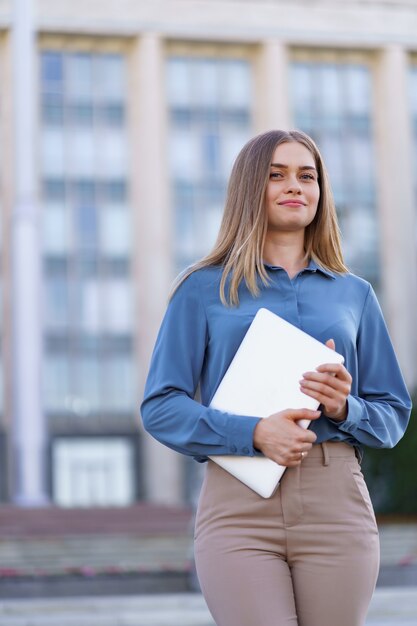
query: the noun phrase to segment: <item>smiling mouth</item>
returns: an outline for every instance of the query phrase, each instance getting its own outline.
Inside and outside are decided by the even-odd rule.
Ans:
[[[284,202],[280,202],[279,205],[294,206],[305,206],[305,203],[298,201],[286,201]]]

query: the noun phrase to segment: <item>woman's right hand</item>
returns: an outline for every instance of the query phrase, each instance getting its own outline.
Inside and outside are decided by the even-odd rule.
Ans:
[[[259,421],[254,430],[253,441],[254,447],[259,450],[266,456],[282,466],[291,467],[299,465],[304,457],[312,447],[317,437],[312,431],[308,430],[297,424],[298,420],[314,420],[320,417],[321,412],[307,409],[287,409],[274,414],[267,418],[264,418]]]

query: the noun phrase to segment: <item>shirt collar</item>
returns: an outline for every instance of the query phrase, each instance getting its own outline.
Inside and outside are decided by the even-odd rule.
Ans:
[[[329,278],[335,279],[335,274],[329,270],[326,269],[319,265],[312,259],[310,259],[308,266],[301,271],[316,272],[318,271]],[[276,268],[283,269],[279,266],[275,266],[268,263],[264,262],[264,266],[270,269],[278,269]]]
[[[309,265],[305,269],[309,271],[318,271],[328,277],[334,279],[336,278],[334,273],[327,269],[319,265],[312,259],[310,259]]]

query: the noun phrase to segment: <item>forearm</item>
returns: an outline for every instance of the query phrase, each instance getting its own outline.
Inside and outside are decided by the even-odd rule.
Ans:
[[[200,460],[212,455],[232,455],[252,456],[256,453],[253,446],[253,431],[260,418],[251,416],[240,416],[223,412],[203,406],[182,392],[174,390],[168,392],[147,396],[141,406],[141,413],[145,429],[157,440],[180,453],[196,457]]]

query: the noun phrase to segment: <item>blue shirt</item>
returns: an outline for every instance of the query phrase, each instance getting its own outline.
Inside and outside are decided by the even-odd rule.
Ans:
[[[324,415],[310,424],[310,429],[317,434],[317,444],[326,441],[342,441],[356,446],[393,447],[403,435],[410,417],[411,402],[387,330],[382,313],[371,285],[353,274],[334,274],[311,262],[291,280],[283,268],[265,265],[271,283],[265,287],[259,279],[260,295],[254,298],[243,281],[239,288],[239,307],[225,307],[218,294],[222,267],[203,268],[190,275],[177,290],[170,302],[161,326],[152,357],[141,413],[145,429],[158,440],[176,451],[193,456],[200,461],[206,460],[208,455],[236,454],[250,456],[257,454],[253,446],[253,431],[260,418],[230,414],[207,407],[258,309],[264,306],[324,343],[329,337],[335,340],[336,350],[345,357],[345,366],[352,376],[351,393],[348,398],[348,416],[344,422],[333,421]],[[201,402],[194,400],[199,383]]]

